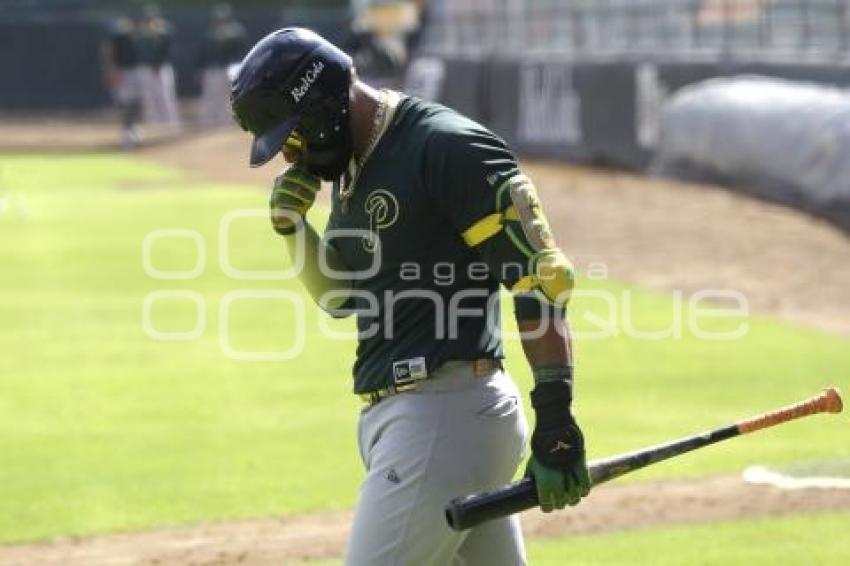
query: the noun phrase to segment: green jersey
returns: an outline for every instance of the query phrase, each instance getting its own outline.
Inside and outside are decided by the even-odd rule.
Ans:
[[[498,202],[497,190],[520,172],[515,158],[501,139],[480,125],[443,106],[408,97],[401,100],[387,128],[355,180],[350,196],[343,202],[337,190],[333,196],[332,209],[325,240],[339,252],[353,273],[354,285],[352,296],[338,314],[357,314],[359,341],[354,369],[354,392],[362,393],[423,378],[447,361],[504,357],[500,329],[499,283],[511,286],[528,273],[529,246],[502,233],[476,243],[469,233],[480,228],[507,206]]]

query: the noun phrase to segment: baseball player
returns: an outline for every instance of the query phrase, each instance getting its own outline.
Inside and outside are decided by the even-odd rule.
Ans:
[[[139,65],[140,61],[134,22],[130,18],[120,17],[110,27],[108,37],[101,47],[101,60],[106,84],[119,111],[122,129],[122,146],[127,150],[139,145],[140,135],[138,125],[141,115],[142,82]]]
[[[200,65],[202,69],[201,88],[202,92],[199,113],[199,124],[205,127],[214,127],[232,123],[228,99],[230,84],[230,77],[236,72],[232,68],[237,66],[245,52],[245,30],[241,23],[234,19],[231,7],[227,4],[217,4],[212,11],[212,16],[200,56]]]
[[[511,290],[523,347],[536,383],[530,397],[536,416],[527,473],[534,476],[543,512],[575,504],[590,490],[582,433],[572,415],[572,359],[564,314],[574,279],[572,266],[553,240],[534,187],[502,140],[480,125],[444,107],[388,90],[377,90],[357,79],[349,56],[310,30],[289,27],[266,36],[250,50],[233,82],[231,103],[239,125],[254,135],[249,163],[259,167],[280,153],[292,164],[275,182],[270,199],[272,223],[291,254],[305,254],[301,279],[320,307],[335,317],[356,314],[359,337],[352,387],[364,402],[358,426],[359,450],[367,472],[359,496],[346,557],[350,565],[525,564],[525,551],[516,516],[487,523],[463,533],[450,530],[443,516],[444,504],[455,497],[510,482],[525,453],[527,427],[515,385],[502,366],[503,352],[499,316],[499,284]],[[320,179],[333,182],[332,209],[327,229],[321,236],[304,217],[320,189]]]
[[[170,23],[163,18],[160,8],[155,4],[148,4],[143,7],[142,16],[138,24],[138,40],[142,61],[143,90],[142,103],[146,122],[163,124],[174,127],[180,127],[180,121],[174,69],[171,63],[171,52],[174,32]]]

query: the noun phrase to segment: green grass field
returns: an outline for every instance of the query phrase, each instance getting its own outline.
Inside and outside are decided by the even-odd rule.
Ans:
[[[850,513],[829,514],[689,525],[597,535],[589,535],[560,539],[534,539],[528,545],[529,562],[537,566],[554,566],[564,564],[580,566],[614,566],[634,564],[651,564],[655,566],[676,566],[685,564],[691,566],[770,566],[778,564],[800,566],[814,566],[846,564],[850,554],[847,543],[847,530],[850,525]]]
[[[240,291],[301,290],[297,281],[236,280],[223,271],[219,254],[228,250],[227,263],[239,271],[282,269],[288,260],[263,215],[267,194],[257,187],[205,185],[139,159],[107,156],[0,156],[0,460],[0,541],[18,541],[193,522],[264,516],[352,506],[362,474],[354,434],[358,403],[349,392],[354,342],[325,339],[315,309],[306,308],[306,352],[293,361],[241,361],[226,357],[221,348],[220,308]],[[699,340],[686,328],[681,338],[647,341],[621,336],[578,340],[578,413],[588,436],[590,457],[601,457],[719,425],[810,394],[831,383],[845,384],[850,371],[850,340],[762,318],[713,320],[705,325],[718,331],[747,322],[748,334],[734,341]],[[737,472],[747,465],[850,459],[850,428],[818,417],[762,433],[759,439],[738,439],[638,473],[628,480]],[[279,299],[256,297],[230,303],[227,345],[244,352],[284,350],[294,344],[294,309]],[[145,274],[142,243],[155,230],[191,230],[200,235],[207,253],[203,272],[192,280],[158,280]],[[207,320],[193,340],[154,341],[142,325],[145,297],[156,291],[192,292],[202,303]],[[582,286],[629,297],[631,322],[640,329],[658,329],[670,324],[673,302],[669,296],[594,279]],[[192,299],[167,297],[150,305],[149,322],[158,332],[189,332],[196,326],[198,306]],[[149,246],[151,264],[160,271],[191,271],[198,261],[195,241],[167,236]],[[605,537],[614,564],[630,537],[648,537],[647,546],[673,544],[674,530]],[[577,300],[570,311],[576,330],[588,332],[605,312],[593,300]],[[227,213],[254,208],[260,216],[234,220],[225,247],[220,240],[220,221]],[[508,345],[510,370],[526,388],[528,379],[516,341]],[[535,542],[531,549],[544,562],[558,553],[557,543]],[[772,523],[781,533],[803,519]],[[354,330],[350,320],[331,324],[337,330]],[[581,548],[593,544],[590,537],[568,543]],[[847,526],[846,515],[826,519]]]

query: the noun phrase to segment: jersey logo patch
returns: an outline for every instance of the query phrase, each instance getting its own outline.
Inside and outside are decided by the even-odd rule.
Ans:
[[[365,202],[364,211],[369,219],[369,234],[363,238],[363,245],[365,250],[369,253],[375,253],[380,241],[380,237],[379,232],[393,226],[397,221],[399,217],[399,207],[397,199],[393,194],[386,190],[380,190],[371,191]]]
[[[411,385],[416,381],[427,378],[427,368],[424,356],[411,359],[398,361],[394,362],[392,367],[393,373],[393,382],[396,387]]]

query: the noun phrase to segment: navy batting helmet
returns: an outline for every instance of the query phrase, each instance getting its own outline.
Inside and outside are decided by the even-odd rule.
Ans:
[[[231,104],[235,118],[241,127],[255,136],[251,150],[250,164],[255,167],[265,164],[279,151],[294,129],[304,141],[306,162],[316,173],[327,178],[338,177],[344,169],[351,154],[352,142],[348,114],[352,61],[348,55],[314,32],[301,28],[285,28],[272,33],[258,42],[245,57],[232,83]]]

